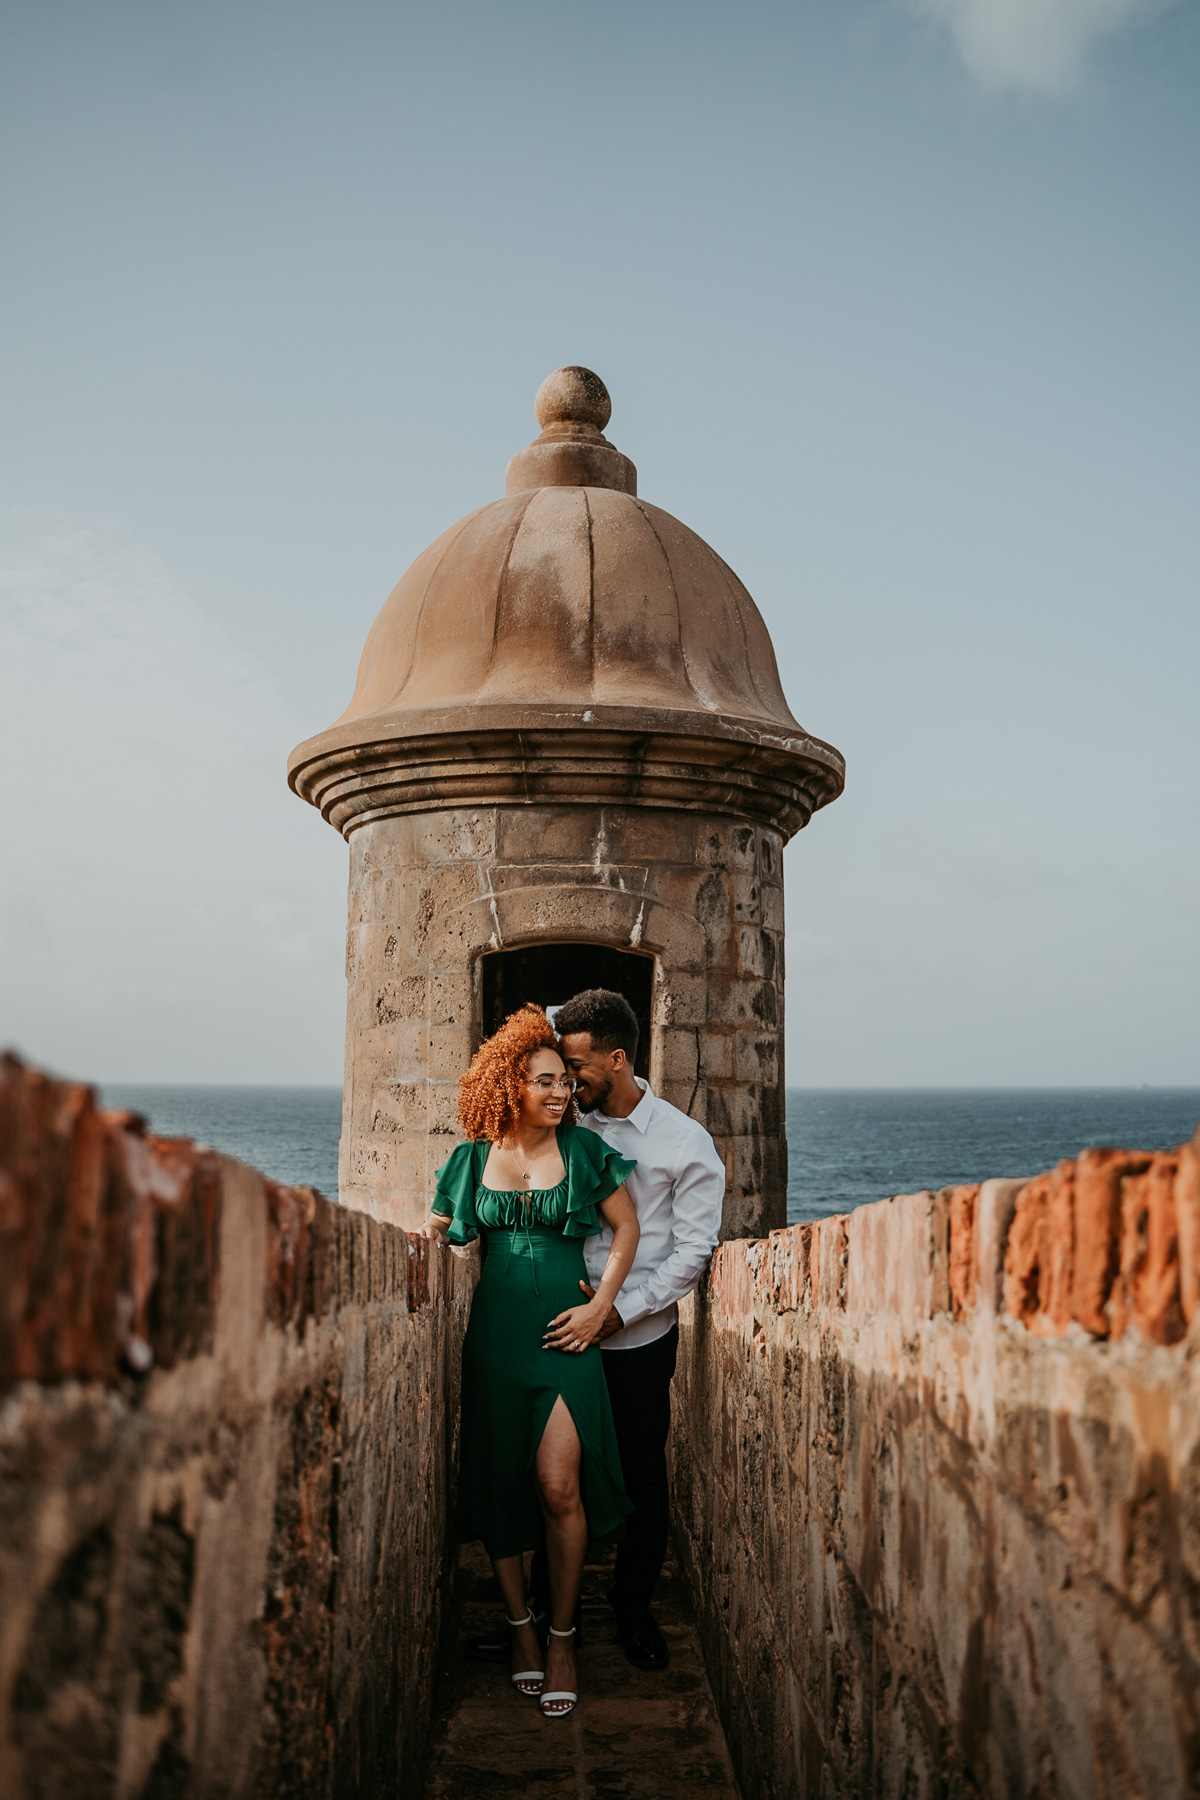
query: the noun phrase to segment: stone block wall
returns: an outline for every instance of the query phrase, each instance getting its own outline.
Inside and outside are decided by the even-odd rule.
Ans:
[[[677,1537],[701,1623],[710,1674],[746,1794],[764,1800],[798,1797],[1071,1796],[1075,1800],[1169,1800],[1200,1788],[1200,1141],[1168,1153],[1089,1152],[1043,1177],[902,1196],[839,1217],[719,1247],[708,1282],[684,1309],[673,1437]]]
[[[411,1228],[424,1219],[435,1174],[457,1139],[456,1086],[482,1036],[482,959],[486,952],[545,942],[595,943],[653,954],[655,961],[650,1067],[655,1090],[708,1126],[726,1162],[728,1189],[723,1235],[735,1236],[781,1224],[786,1216],[786,1147],[784,1135],[782,837],[773,828],[706,814],[648,806],[629,809],[562,804],[457,809],[384,818],[357,826],[350,835],[346,1075],[339,1186],[344,1201]]]
[[[180,1797],[376,1796],[409,1792],[419,1762],[446,1592],[446,1525],[459,1344],[474,1272],[470,1261],[184,1141],[155,1139],[135,1116],[101,1113],[89,1088],[51,1081],[6,1057],[0,1063],[0,1785],[6,1800],[169,1800]]]

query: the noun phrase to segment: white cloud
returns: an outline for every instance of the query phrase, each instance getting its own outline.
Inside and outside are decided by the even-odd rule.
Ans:
[[[913,0],[918,11],[948,29],[969,72],[983,84],[996,88],[1022,88],[1054,94],[1070,90],[1080,75],[1089,49],[1097,40],[1158,11],[1172,0]]]
[[[273,683],[180,588],[158,556],[116,531],[9,502],[0,505],[0,758],[6,798],[0,818],[0,1040],[62,1070],[95,1079],[192,1080],[337,1080],[344,1001],[341,972],[346,856],[334,833],[285,789],[284,762],[292,743],[307,732],[289,716]]]

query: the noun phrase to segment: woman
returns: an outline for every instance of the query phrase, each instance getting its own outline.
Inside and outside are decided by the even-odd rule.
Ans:
[[[639,1236],[636,1214],[623,1182],[636,1163],[618,1156],[595,1133],[575,1129],[574,1090],[544,1011],[527,1005],[482,1045],[460,1083],[458,1116],[469,1141],[457,1146],[440,1172],[425,1232],[460,1245],[485,1232],[486,1255],[464,1342],[458,1532],[461,1539],[483,1539],[501,1588],[512,1633],[513,1681],[520,1692],[536,1696],[546,1717],[566,1717],[577,1703],[573,1622],[587,1542],[619,1534],[629,1511],[597,1340],[633,1260]],[[526,1604],[524,1552],[545,1543],[550,1580],[551,1620],[544,1674],[532,1612]],[[608,1262],[593,1299],[580,1305],[579,1290],[587,1284],[582,1241],[601,1229],[601,1219],[614,1229]]]

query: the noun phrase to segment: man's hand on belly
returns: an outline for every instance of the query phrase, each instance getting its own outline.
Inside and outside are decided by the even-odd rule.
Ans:
[[[623,1328],[624,1323],[614,1305],[609,1313],[600,1331],[597,1341],[601,1342]],[[595,1290],[586,1282],[581,1280],[579,1284],[586,1297],[590,1300],[595,1297]]]

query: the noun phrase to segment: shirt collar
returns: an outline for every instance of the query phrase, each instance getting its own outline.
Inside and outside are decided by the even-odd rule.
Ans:
[[[622,1119],[613,1118],[599,1111],[597,1115],[607,1123],[616,1124],[633,1124],[643,1135],[649,1127],[655,1108],[656,1098],[647,1081],[635,1076],[635,1083],[642,1092],[642,1099],[629,1115]]]

